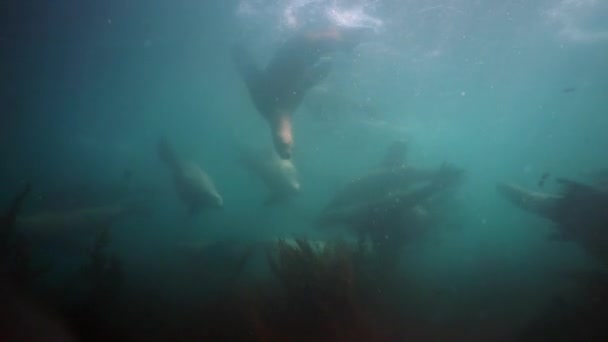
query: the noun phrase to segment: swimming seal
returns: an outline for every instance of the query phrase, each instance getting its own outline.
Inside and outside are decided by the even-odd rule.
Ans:
[[[298,180],[297,170],[291,159],[280,159],[273,150],[268,151],[254,151],[250,149],[240,148],[240,160],[243,165],[263,182],[270,192],[265,202],[268,205],[284,202],[298,194],[300,190],[300,184]]]
[[[157,147],[157,151],[160,158],[170,170],[172,174],[174,187],[181,201],[185,203],[188,207],[190,214],[196,214],[207,208],[219,208],[223,207],[223,198],[219,193],[212,179],[198,165],[193,162],[180,159],[171,145],[165,138],[161,138]]]
[[[340,207],[360,202],[362,199],[369,200],[381,199],[392,192],[396,192],[406,190],[410,187],[417,184],[423,184],[441,178],[447,182],[457,181],[462,175],[462,170],[448,164],[443,164],[439,169],[432,169],[422,168],[410,165],[406,162],[407,152],[407,146],[405,142],[401,141],[395,141],[388,146],[384,155],[379,165],[367,173],[350,181],[339,191],[335,194],[325,209],[325,211],[331,211]]]
[[[608,189],[601,188],[566,179],[557,179],[561,187],[561,192],[557,194],[534,192],[514,184],[499,183],[496,187],[497,191],[508,201],[521,209],[554,222],[554,231],[549,238],[556,240],[563,240],[574,241],[588,253],[602,262],[608,265]]]
[[[351,50],[360,40],[365,29],[349,28],[332,28],[327,30],[313,32],[299,33],[287,41],[280,47],[264,70],[258,68],[249,52],[243,46],[235,46],[232,51],[233,59],[237,70],[243,79],[247,87],[251,98],[257,110],[268,122],[276,151],[282,159],[291,159],[294,140],[291,116],[301,103],[307,91],[326,77],[331,69],[331,61],[325,57],[332,52],[340,50]]]

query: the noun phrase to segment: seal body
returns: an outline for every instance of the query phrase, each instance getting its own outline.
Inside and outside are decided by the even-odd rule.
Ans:
[[[560,196],[530,191],[514,184],[499,183],[496,187],[496,190],[511,203],[522,209],[536,214],[552,221],[557,222],[558,218],[558,202],[561,198]]]
[[[552,240],[569,241],[574,241],[588,253],[603,263],[608,265],[608,193],[606,189],[588,185],[565,179],[557,179],[563,189],[560,194],[552,194],[537,192],[512,184],[499,183],[496,188],[499,193],[512,204],[526,211],[537,215],[555,223],[553,233],[549,236]]]
[[[268,204],[274,204],[278,202],[283,202],[299,193],[300,187],[297,170],[292,160],[279,158],[273,151],[255,151],[242,149],[240,159],[243,165],[257,177],[262,181],[269,191],[269,195],[265,203]]]
[[[171,171],[175,189],[181,201],[187,205],[191,214],[195,214],[207,208],[219,208],[223,206],[223,199],[211,178],[196,164],[190,161],[181,160],[167,140],[161,139],[158,145],[158,153],[162,161],[168,166]]]
[[[459,180],[462,175],[462,170],[445,163],[437,169],[429,169],[411,166],[407,164],[407,144],[402,141],[395,141],[388,146],[383,157],[378,166],[367,173],[350,181],[339,191],[333,197],[323,211],[328,212],[339,210],[363,203],[368,204],[376,201],[381,203],[391,196],[406,196],[412,186],[433,183],[433,188],[439,188]]]
[[[249,52],[241,46],[233,48],[233,57],[237,70],[245,82],[249,91],[250,96],[257,110],[268,122],[277,154],[283,159],[291,159],[294,140],[291,120],[291,116],[301,103],[307,91],[326,77],[331,69],[331,61],[325,57],[333,51],[350,49],[358,42],[359,34],[356,30],[343,28],[341,29],[333,28],[328,30],[298,34],[285,42],[277,51],[264,69],[258,68]]]
[[[377,200],[382,198],[394,191],[408,188],[414,184],[432,180],[436,174],[435,170],[420,169],[406,166],[395,168],[379,168],[350,181],[338,192],[333,197],[325,210],[328,210],[359,202],[363,199],[370,200]]]

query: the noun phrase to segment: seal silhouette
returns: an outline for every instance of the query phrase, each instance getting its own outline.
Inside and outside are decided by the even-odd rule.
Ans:
[[[257,110],[268,122],[276,151],[283,160],[291,158],[294,141],[291,116],[301,103],[307,91],[326,77],[331,69],[331,61],[327,58],[330,53],[341,50],[345,51],[352,50],[361,40],[365,31],[370,29],[356,28],[341,28],[335,27],[324,30],[298,33],[282,45],[277,51],[267,66],[263,70],[258,67],[247,49],[240,45],[233,48],[232,55],[237,70],[243,79],[247,87],[251,98]]]

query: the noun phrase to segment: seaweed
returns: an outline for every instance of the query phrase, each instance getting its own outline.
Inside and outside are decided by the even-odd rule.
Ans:
[[[110,225],[100,230],[88,255],[88,260],[80,269],[76,277],[69,281],[59,294],[59,298],[61,310],[66,316],[75,328],[75,333],[83,340],[116,340],[124,334],[125,324],[119,317],[118,313],[122,311],[127,303],[121,300],[121,296],[124,286],[125,274],[121,260],[115,255],[108,252],[108,247],[111,241]]]
[[[278,240],[268,255],[270,269],[279,282],[281,291],[265,298],[262,302],[265,307],[265,314],[256,313],[253,318],[258,335],[265,336],[271,335],[275,337],[269,340],[281,340],[287,337],[292,340],[299,338],[303,340],[330,340],[334,341],[349,340],[373,340],[369,319],[366,318],[364,304],[360,300],[360,289],[357,285],[358,271],[356,260],[360,251],[356,248],[340,241],[330,242],[318,246],[305,239],[298,238],[292,244],[285,240]]]
[[[540,314],[523,329],[521,336],[521,341],[604,341],[608,339],[608,332],[605,328],[608,311],[608,271],[593,271],[568,273],[567,277],[579,284],[579,295],[573,298],[566,298],[556,297],[542,310]]]

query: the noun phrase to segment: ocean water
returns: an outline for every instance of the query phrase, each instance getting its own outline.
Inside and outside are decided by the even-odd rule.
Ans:
[[[591,184],[596,171],[608,168],[608,1],[593,0],[496,1],[346,0],[74,1],[0,3],[0,204],[5,212],[28,183],[31,187],[17,213],[16,232],[21,235],[19,220],[43,213],[72,213],[126,203],[136,206],[135,214],[104,220],[88,217],[78,224],[44,225],[47,215],[34,233],[26,233],[31,276],[24,281],[12,279],[13,259],[3,263],[3,277],[14,307],[29,312],[19,319],[8,308],[0,318],[0,340],[46,340],[53,334],[76,340],[275,341],[436,341],[603,340],[608,294],[603,261],[588,250],[608,250],[601,232],[589,243],[549,239],[557,224],[511,204],[495,190],[499,182],[513,182],[534,191],[559,194],[558,177]],[[283,274],[272,270],[266,257],[278,248],[277,239],[301,238],[330,244],[338,239],[356,247],[357,234],[347,227],[319,228],[316,219],[332,197],[351,181],[366,175],[380,163],[387,147],[395,141],[407,141],[407,164],[435,170],[446,162],[464,171],[462,181],[429,207],[430,223],[391,257],[391,269],[376,265],[363,272],[373,280],[357,282],[358,272],[323,268],[336,260],[324,253],[311,273],[294,273],[284,253]],[[245,44],[260,67],[268,63],[282,44],[297,33],[328,27],[366,27],[372,34],[351,51],[331,53],[331,73],[311,90],[292,116],[294,140],[293,160],[302,189],[286,203],[264,205],[269,189],[238,160],[240,146],[273,151],[269,125],[256,109],[230,55],[235,44]],[[223,198],[223,206],[192,214],[176,194],[170,170],[159,158],[156,146],[162,137],[170,141],[180,159],[192,161],[207,173]],[[332,288],[331,294],[348,292],[353,282],[363,295],[349,295],[349,311],[321,289]],[[326,285],[326,274],[350,275],[349,282]],[[91,254],[102,231],[109,233],[109,242]],[[341,267],[357,267],[357,259],[347,253]],[[308,299],[290,297],[295,283],[298,294]],[[15,327],[38,326],[41,333]],[[368,193],[357,194],[365,204]]]

